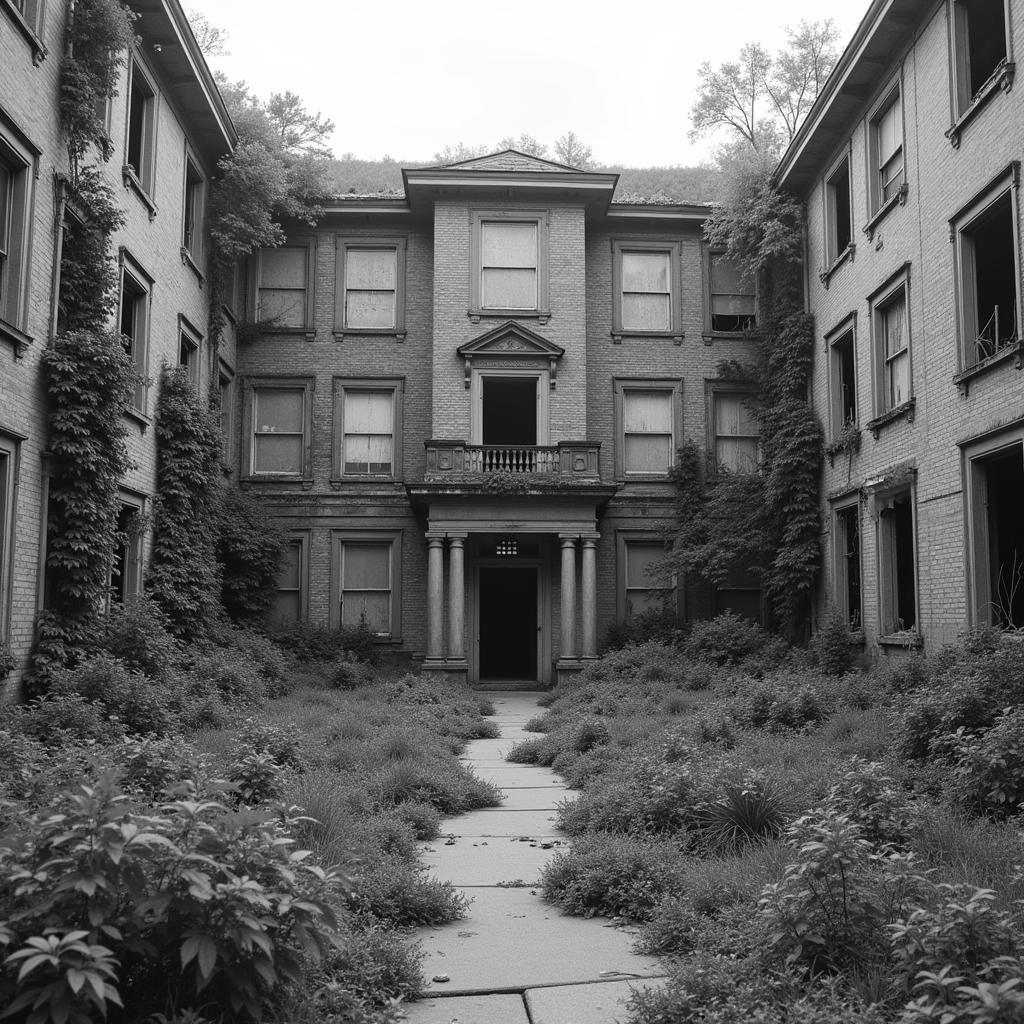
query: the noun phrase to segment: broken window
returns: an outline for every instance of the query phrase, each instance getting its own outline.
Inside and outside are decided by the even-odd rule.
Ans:
[[[720,253],[711,253],[709,257],[711,330],[715,333],[736,333],[753,329],[756,325],[756,292],[754,282],[745,275],[735,261]]]
[[[861,577],[861,547],[859,505],[855,503],[836,509],[834,515],[835,603],[851,630],[859,630],[862,624]]]
[[[132,171],[137,181],[146,193],[152,193],[155,173],[156,107],[156,94],[137,61],[131,63],[128,98],[128,131],[126,141],[125,163]]]
[[[831,266],[850,246],[852,239],[852,216],[849,157],[844,157],[838,166],[827,179],[825,184],[826,266]]]
[[[122,261],[119,314],[119,329],[124,350],[134,363],[140,378],[144,378],[147,373],[149,333],[150,289],[152,282],[136,264],[125,255]],[[145,384],[141,382],[136,385],[132,406],[139,412],[145,412]]]
[[[917,625],[916,604],[916,568],[914,518],[912,492],[908,489],[879,500],[879,552],[881,631],[886,634],[915,630]]]
[[[272,328],[301,328],[306,326],[309,301],[311,260],[309,246],[302,245],[261,250],[258,260],[257,299],[256,317],[258,321]]]
[[[854,424],[858,423],[857,406],[857,393],[855,363],[855,334],[851,328],[830,344],[831,396],[831,418],[833,437],[837,436],[847,424]]]
[[[1004,0],[953,0],[952,9],[954,75],[958,117],[968,108],[987,83],[1007,59],[1007,20]]]

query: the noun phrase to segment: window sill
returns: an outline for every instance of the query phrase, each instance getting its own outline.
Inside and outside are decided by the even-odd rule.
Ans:
[[[972,99],[970,103],[945,133],[951,144],[955,149],[959,148],[964,129],[999,91],[1007,92],[1012,88],[1015,72],[1015,63],[1004,60],[997,68]]]
[[[899,420],[905,419],[909,423],[913,423],[915,415],[916,398],[911,399],[871,420],[865,425],[866,429],[870,430],[875,440],[879,437],[880,431],[885,427]]]
[[[299,485],[302,490],[312,490],[313,482],[312,478],[305,478],[300,475],[288,474],[275,474],[255,475],[251,474],[240,478],[240,485],[242,489],[248,489],[254,486],[260,486],[268,484],[277,485],[288,485],[292,486]]]
[[[1020,340],[1007,344],[994,354],[961,371],[953,377],[953,382],[965,398],[969,393],[970,383],[975,378],[986,374],[1012,359],[1016,370],[1020,370],[1024,364],[1024,351],[1022,351],[1022,344]]]
[[[923,637],[915,630],[905,630],[899,632],[877,636],[876,642],[879,646],[904,648],[908,650],[919,649],[923,646]]]
[[[395,490],[404,490],[402,479],[395,476],[368,476],[331,477],[329,482],[332,489],[338,491],[342,490],[375,488],[386,491]]]
[[[342,342],[348,337],[356,338],[361,337],[378,337],[391,338],[400,343],[405,341],[407,333],[403,328],[389,328],[385,329],[365,328],[345,328],[332,331],[335,341]]]
[[[761,332],[756,328],[747,331],[737,332],[711,331],[705,332],[701,335],[705,345],[710,345],[715,341],[735,341],[758,340],[761,338]]]
[[[853,263],[856,249],[856,245],[851,242],[832,262],[826,269],[820,271],[818,275],[819,279],[827,290],[830,284],[831,278],[838,270],[843,265],[848,261]]]
[[[288,327],[276,326],[269,323],[253,325],[256,334],[262,337],[284,336],[297,337],[302,337],[309,341],[314,340],[316,333],[314,329],[305,326],[299,327]]]
[[[157,206],[142,182],[131,165],[123,165],[122,170],[122,176],[125,187],[134,192],[147,209],[150,221],[156,220]]]
[[[550,311],[534,309],[512,309],[472,308],[467,311],[467,314],[473,324],[479,323],[482,318],[520,319],[537,319],[542,324],[546,324],[551,316]]]
[[[611,335],[614,344],[620,344],[624,338],[636,339],[665,340],[671,339],[675,345],[680,346],[685,336],[683,331],[649,331],[627,330],[612,330]]]
[[[874,233],[881,222],[889,213],[892,209],[898,206],[904,207],[909,190],[905,182],[897,192],[881,205],[864,226],[863,230],[869,241],[873,240]]]
[[[13,346],[15,359],[21,358],[24,354],[28,347],[32,344],[33,338],[2,319],[0,319],[0,340],[6,341]]]
[[[48,50],[33,27],[16,6],[9,0],[0,0],[0,9],[6,13],[29,44],[32,50],[33,64],[38,67],[48,54]]]
[[[201,288],[205,283],[205,276],[193,254],[186,246],[182,246],[180,251],[182,264],[190,268],[197,278]]]
[[[123,410],[123,415],[128,419],[134,422],[139,428],[141,433],[145,433],[148,428],[152,425],[152,418],[141,410],[134,408],[127,408]]]

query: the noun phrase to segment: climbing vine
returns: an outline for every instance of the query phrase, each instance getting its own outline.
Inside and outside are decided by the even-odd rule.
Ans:
[[[760,339],[750,364],[721,363],[720,377],[743,381],[755,395],[760,429],[759,474],[730,474],[710,483],[702,470],[707,462],[692,444],[681,449],[673,477],[677,490],[677,523],[672,538],[670,561],[677,571],[690,572],[714,584],[724,584],[731,570],[741,567],[760,575],[773,625],[794,639],[803,639],[819,563],[819,480],[823,433],[808,402],[814,335],[813,319],[803,312],[801,270],[803,215],[797,200],[780,192],[766,172],[737,172],[728,198],[704,228],[710,244],[724,249],[744,274],[759,281]]]

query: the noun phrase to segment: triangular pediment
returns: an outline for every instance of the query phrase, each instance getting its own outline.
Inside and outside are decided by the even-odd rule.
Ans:
[[[560,358],[564,353],[564,349],[530,329],[514,321],[507,321],[463,345],[457,350],[460,356],[467,357],[490,355],[509,357],[543,357],[551,359]]]
[[[522,153],[512,149],[506,150],[451,164],[443,165],[448,169],[461,169],[477,171],[513,171],[536,172],[572,173],[575,169],[564,165]]]

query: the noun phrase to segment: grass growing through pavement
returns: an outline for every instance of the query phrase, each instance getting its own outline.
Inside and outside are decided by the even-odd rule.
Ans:
[[[557,854],[542,873],[544,896],[568,913],[626,918],[641,923],[639,946],[672,962],[672,979],[663,992],[641,992],[631,1002],[631,1024],[714,1024],[815,1022],[987,1024],[1024,1021],[1024,832],[1024,680],[1019,639],[978,633],[932,658],[913,657],[835,676],[834,662],[802,652],[783,657],[774,643],[760,660],[745,630],[742,655],[731,658],[720,627],[707,659],[691,637],[683,650],[654,642],[611,653],[545,698],[549,711],[529,724],[536,735],[511,750],[508,760],[552,766],[581,792],[559,808],[559,823],[573,838],[572,848]]]

